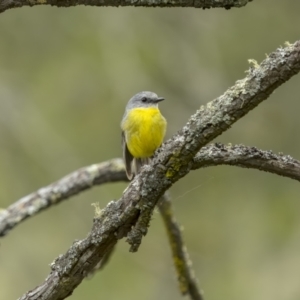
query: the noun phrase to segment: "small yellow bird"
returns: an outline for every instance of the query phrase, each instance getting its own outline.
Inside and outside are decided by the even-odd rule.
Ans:
[[[162,143],[165,135],[167,122],[158,109],[158,103],[165,99],[161,97],[158,97],[155,93],[147,91],[143,91],[132,97],[127,104],[121,124],[122,134],[122,139],[123,157],[125,164],[127,177],[130,180],[138,173],[143,165],[148,164],[155,151]]]

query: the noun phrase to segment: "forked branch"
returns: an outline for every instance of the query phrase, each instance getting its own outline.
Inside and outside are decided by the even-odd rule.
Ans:
[[[94,186],[110,182],[127,181],[122,159],[114,159],[107,162],[92,165],[78,170],[66,176],[60,180],[33,193],[22,198],[4,210],[0,211],[0,237],[4,236],[18,224],[44,210]],[[222,165],[228,165],[246,168],[251,168],[279,175],[300,181],[300,162],[288,155],[279,154],[275,154],[271,151],[266,151],[260,150],[254,147],[249,147],[242,145],[225,145],[217,143],[202,148],[196,155],[193,161],[192,169],[194,170],[206,167]]]
[[[226,130],[235,122],[268,97],[275,89],[300,71],[300,41],[277,50],[260,64],[250,68],[246,77],[238,82],[221,96],[202,107],[194,114],[180,132],[161,146],[150,165],[144,167],[142,171],[130,184],[118,201],[112,201],[95,217],[93,227],[89,235],[85,239],[75,242],[66,253],[55,260],[51,267],[51,272],[43,284],[22,296],[21,300],[30,299],[63,299],[70,295],[88,273],[92,271],[95,267],[111,250],[119,239],[127,236],[130,231],[143,232],[145,224],[139,221],[141,216],[150,216],[159,199],[170,186],[190,172],[194,164],[194,157],[200,149]],[[135,223],[140,225],[135,227]]]

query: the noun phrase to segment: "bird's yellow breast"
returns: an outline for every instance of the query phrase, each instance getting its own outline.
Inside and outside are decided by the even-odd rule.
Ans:
[[[136,108],[132,109],[128,112],[127,116],[123,121],[121,127],[125,134],[125,137],[128,149],[132,155],[136,158],[142,158],[151,157],[154,153],[157,148],[162,144],[163,140],[166,130],[166,120],[161,114],[158,108],[153,107],[149,108]]]

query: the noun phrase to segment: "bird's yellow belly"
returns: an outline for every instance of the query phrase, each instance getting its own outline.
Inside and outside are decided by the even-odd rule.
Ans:
[[[135,108],[130,111],[126,119],[122,125],[122,129],[125,133],[125,137],[128,149],[132,155],[136,158],[142,158],[151,157],[154,153],[157,148],[162,144],[166,129],[166,120],[161,114],[158,108]]]

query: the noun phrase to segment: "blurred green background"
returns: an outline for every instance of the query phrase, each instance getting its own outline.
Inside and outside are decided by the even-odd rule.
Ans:
[[[151,90],[168,99],[160,106],[168,121],[168,137],[175,133],[198,107],[220,95],[237,80],[243,78],[250,58],[259,61],[286,41],[293,42],[299,38],[300,18],[300,2],[292,0],[278,1],[256,1],[241,9],[181,9],[109,8],[85,7],[67,8],[41,7],[12,9],[0,15],[0,207],[6,207],[21,197],[42,187],[83,166],[121,156],[119,125],[125,105],[132,95],[142,90]],[[299,185],[296,181],[257,171],[230,167],[215,167],[195,171],[172,187],[171,192],[178,220],[184,226],[184,236],[198,278],[208,300],[267,300],[300,300],[300,218]],[[99,201],[102,208],[112,199],[118,199],[126,186],[125,182],[97,187],[46,211],[20,225],[0,241],[0,299],[15,299],[44,280],[50,270],[49,265],[59,254],[64,253],[75,239],[85,238],[91,227],[94,210],[90,204]],[[160,216],[156,212],[147,236],[136,254],[129,253],[127,244],[122,240],[107,267],[89,280],[85,280],[74,292],[70,299],[183,299],[179,293],[169,248]],[[299,118],[300,79],[298,75],[281,87],[265,102],[237,123],[216,141],[227,143],[241,143],[288,154],[300,159]]]

